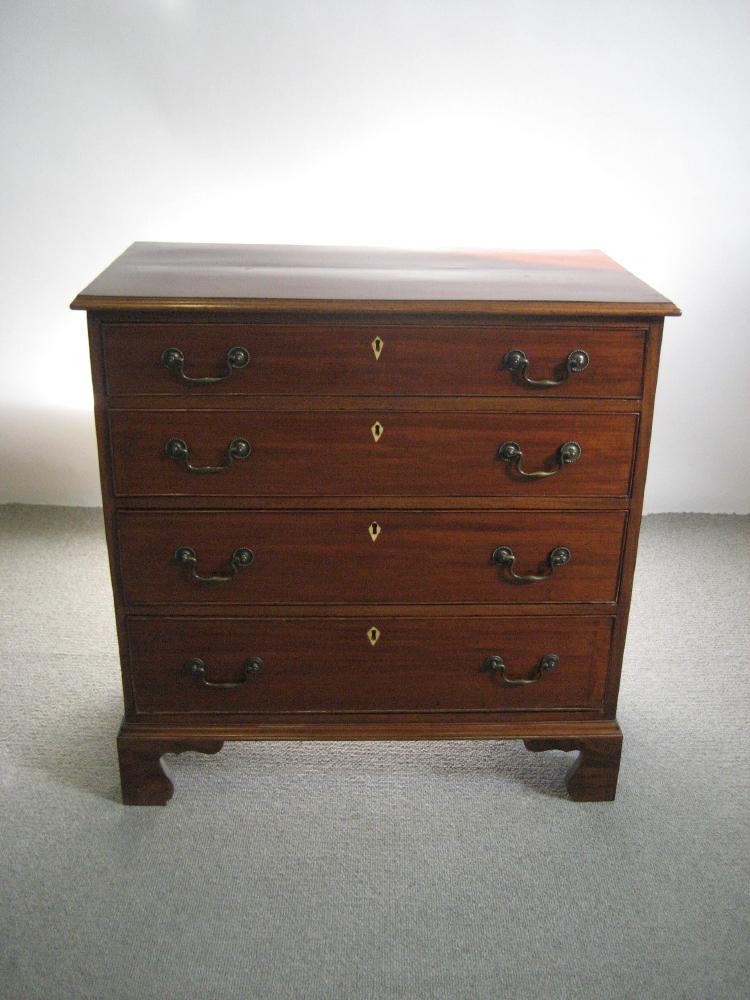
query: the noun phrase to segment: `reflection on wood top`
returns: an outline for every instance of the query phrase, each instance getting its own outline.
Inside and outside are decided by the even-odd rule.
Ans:
[[[424,250],[257,245],[141,243],[133,244],[74,299],[71,308],[98,310],[138,309],[287,310],[318,312],[363,312],[525,314],[636,316],[679,316],[679,308],[600,251]]]

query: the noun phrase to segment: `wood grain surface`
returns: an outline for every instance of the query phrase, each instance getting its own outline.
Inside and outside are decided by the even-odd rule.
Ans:
[[[265,308],[340,311],[356,308],[360,311],[422,311],[438,304],[445,313],[465,311],[495,312],[664,316],[680,314],[674,304],[598,250],[551,251],[505,250],[397,250],[374,248],[200,244],[135,243],[75,298],[72,308],[94,310],[123,309]]]
[[[616,597],[625,512],[404,512],[376,509],[367,511],[271,512],[194,511],[120,512],[117,519],[124,601],[130,605],[161,604],[407,604],[613,602]],[[567,546],[573,557],[542,581],[519,582],[490,558],[499,545],[511,546],[516,557],[516,574],[548,574],[548,555],[556,546]],[[175,552],[184,545],[195,549],[199,575],[229,577],[221,582],[204,583],[194,580],[190,568],[175,562]],[[240,547],[251,549],[254,562],[232,574],[231,555]]]
[[[531,750],[579,750],[568,784],[572,798],[590,802],[614,798],[622,739],[615,715],[642,505],[663,317],[680,310],[599,251],[393,251],[341,248],[135,244],[72,303],[87,309],[103,497],[123,678],[125,719],[118,739],[124,802],[162,804],[172,792],[159,760],[163,752],[217,751],[223,739],[526,739]],[[502,365],[512,348],[527,354],[531,379],[563,379],[568,353],[585,349],[591,365],[554,386],[532,387]],[[554,470],[564,442],[578,441],[582,457],[548,478],[526,480],[497,454],[505,440],[521,445],[524,470]],[[165,454],[165,441],[184,439],[194,466],[221,466],[232,438],[248,439],[252,453],[219,473],[195,473]],[[191,383],[161,364],[166,347],[181,349],[186,376],[223,376],[229,348],[247,347],[249,364],[210,386]],[[566,545],[573,558],[543,581],[516,582],[490,556],[501,544],[513,548],[516,572],[543,574],[552,548]],[[196,573],[232,577],[212,584],[196,581],[174,554],[183,545],[196,550]],[[502,656],[508,678],[533,682],[513,685],[485,667],[489,656]],[[230,560],[236,548],[252,549],[251,564],[232,575]],[[536,679],[540,657],[558,653],[560,665]],[[204,660],[203,679],[184,669],[194,656]],[[247,657],[261,657],[262,669],[246,673]]]
[[[103,330],[108,392],[113,395],[177,395],[188,398],[259,395],[421,395],[580,398],[637,398],[641,392],[644,328],[596,328],[583,322],[574,327],[514,325],[355,323],[261,323],[250,317],[241,322],[106,323]],[[223,381],[206,385],[188,381],[162,364],[163,351],[175,346],[185,357],[184,374],[191,378],[225,376],[227,353],[236,346],[245,347],[251,359],[246,367],[233,370]],[[506,354],[519,348],[528,356],[530,379],[563,380],[560,385],[542,388],[528,387],[520,377],[501,365]],[[565,378],[568,354],[583,348],[591,359],[588,367]]]
[[[133,411],[111,409],[109,415],[115,491],[118,496],[335,496],[358,494],[370,496],[503,495],[531,497],[558,496],[626,496],[629,492],[637,416],[624,414],[564,414],[402,413],[384,416],[375,410],[358,413],[232,411],[195,412],[190,410]],[[507,440],[519,443],[524,453],[523,467],[531,471],[557,468],[559,447],[570,440],[580,443],[581,459],[546,479],[523,479],[513,466],[498,459],[498,447]],[[187,443],[193,465],[218,467],[226,463],[227,448],[233,439],[241,438],[251,442],[252,455],[217,474],[194,474],[165,454],[165,443],[174,437]],[[379,422],[383,431],[376,443],[371,430]]]
[[[565,619],[550,617],[514,619],[427,619],[401,618],[246,620],[238,619],[130,618],[127,627],[136,708],[143,715],[161,712],[253,713],[327,711],[477,711],[599,708],[602,700],[612,626],[612,618]],[[489,656],[502,655],[511,679],[532,677],[541,656],[558,653],[561,664],[534,683],[510,687],[483,665]],[[249,657],[261,657],[263,668],[242,685],[230,689],[205,687],[184,668],[193,656],[205,661],[207,679],[213,683],[234,683],[242,676],[242,665]],[[373,646],[368,636],[373,627],[381,634]]]

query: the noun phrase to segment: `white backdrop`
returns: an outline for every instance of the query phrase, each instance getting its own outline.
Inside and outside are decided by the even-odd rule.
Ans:
[[[561,248],[601,248],[681,305],[685,317],[667,322],[646,503],[647,510],[749,511],[750,494],[749,428],[750,336],[746,290],[750,258],[750,58],[750,5],[744,0],[616,0],[255,0],[4,0],[2,7],[2,101],[0,361],[0,501],[99,504],[84,317],[66,309],[73,295],[133,240]]]

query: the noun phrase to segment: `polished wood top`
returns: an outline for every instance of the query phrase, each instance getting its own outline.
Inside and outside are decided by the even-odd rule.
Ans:
[[[153,309],[271,310],[400,312],[638,316],[681,315],[675,305],[600,251],[422,250],[298,246],[140,243],[134,243],[74,299],[71,308],[92,310]]]

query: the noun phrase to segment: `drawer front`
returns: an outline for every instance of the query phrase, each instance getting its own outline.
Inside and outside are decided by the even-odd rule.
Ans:
[[[139,410],[111,410],[109,415],[115,493],[120,496],[468,496],[626,496],[629,492],[637,416],[633,414],[491,413],[314,412]],[[580,457],[571,462],[562,461],[561,450],[569,441],[580,445]],[[520,471],[559,470],[546,478],[524,478]],[[249,442],[252,452],[246,456],[233,442]],[[523,458],[508,456],[511,443],[518,444]],[[172,457],[165,450],[171,441]],[[500,458],[500,449],[510,460]],[[205,467],[222,471],[204,472]]]
[[[259,325],[251,322],[224,324],[194,322],[167,324],[144,323],[104,325],[104,344],[108,390],[111,394],[220,395],[228,394],[379,395],[433,395],[591,397],[637,397],[641,394],[644,335],[643,329],[601,329],[583,324],[579,327],[512,327],[465,325],[428,326],[363,324],[346,327],[323,324]],[[512,351],[522,351],[529,363],[524,370],[508,368],[503,359]],[[583,349],[588,357],[588,365],[568,367],[569,354]],[[526,380],[560,382],[553,386],[531,386]],[[188,381],[198,378],[220,379],[212,382]],[[171,349],[179,350],[179,356],[163,355]],[[239,346],[246,355],[230,355]]]
[[[409,512],[373,510],[367,511],[269,512],[119,512],[117,518],[121,573],[126,604],[314,604],[615,602],[625,512]],[[512,574],[543,576],[537,580],[519,580]],[[505,551],[494,555],[500,547],[512,549],[513,562]],[[236,555],[249,549],[252,559]]]
[[[136,709],[141,714],[197,712],[220,713],[431,711],[464,711],[600,709],[602,701],[612,627],[611,618],[535,618],[510,619],[449,618],[325,619],[239,619],[129,618],[127,627]],[[538,679],[526,685],[508,681]]]

